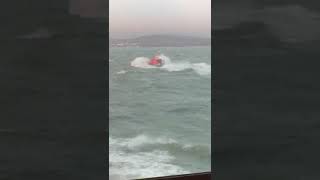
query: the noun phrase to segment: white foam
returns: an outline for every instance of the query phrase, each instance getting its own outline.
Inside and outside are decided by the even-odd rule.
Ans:
[[[124,74],[128,72],[124,70],[123,70],[119,71],[115,74]]]
[[[192,69],[198,73],[198,74],[203,75],[211,75],[211,66],[210,64],[202,63],[196,63],[192,64]]]
[[[110,142],[115,143],[119,146],[124,147],[128,149],[133,150],[138,148],[142,146],[156,144],[172,144],[177,143],[177,141],[173,139],[165,137],[153,138],[150,137],[143,134],[142,134],[135,137],[128,139],[123,139],[117,138],[119,139],[112,139],[112,137]]]
[[[131,63],[131,66],[139,68],[157,68],[154,66],[152,66],[148,64],[149,58],[145,57],[139,57],[135,58]]]
[[[180,167],[174,164],[175,157],[171,155],[168,151],[162,150],[154,149],[147,151],[140,151],[139,148],[147,145],[154,144],[165,144],[178,143],[174,140],[169,138],[152,138],[145,135],[141,135],[131,138],[117,138],[109,137],[109,167],[110,177],[119,177],[116,179],[132,179],[154,177],[161,176],[174,175],[187,173],[189,172]]]
[[[170,58],[162,54],[161,53],[160,58],[165,61],[164,66],[160,67],[158,67],[152,66],[148,64],[149,58],[145,57],[138,57],[134,59],[131,63],[131,66],[139,68],[157,68],[165,70],[169,72],[175,72],[189,70],[191,69],[192,70],[198,74],[201,75],[211,75],[211,65],[206,63],[191,63],[186,61],[184,62],[171,62]]]

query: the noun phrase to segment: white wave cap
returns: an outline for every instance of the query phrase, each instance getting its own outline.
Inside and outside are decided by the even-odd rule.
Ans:
[[[139,68],[157,68],[168,71],[169,72],[176,72],[188,70],[192,70],[198,74],[203,76],[210,75],[211,75],[211,65],[206,63],[191,63],[187,61],[183,62],[172,62],[169,57],[166,56],[162,54],[159,57],[165,62],[163,66],[161,67],[156,67],[148,64],[149,58],[145,57],[138,57],[134,59],[131,63],[131,66]]]
[[[110,177],[113,177],[113,179],[131,179],[153,177],[180,174],[187,173],[189,172],[171,162],[176,158],[167,151],[163,150],[142,151],[136,150],[140,147],[152,144],[165,144],[176,143],[176,141],[172,139],[168,138],[157,138],[153,139],[145,135],[139,135],[133,138],[117,138],[109,137],[109,167]]]

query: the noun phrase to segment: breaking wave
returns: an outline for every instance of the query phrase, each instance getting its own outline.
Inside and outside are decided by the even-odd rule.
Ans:
[[[165,137],[161,137],[157,138],[147,136],[142,134],[132,138],[121,138],[109,137],[109,167],[110,177],[119,177],[116,179],[132,179],[153,177],[162,176],[182,174],[190,173],[189,171],[175,164],[175,153],[206,154],[208,156],[210,156],[210,147],[202,145],[182,144],[175,140],[170,138]]]
[[[172,62],[169,57],[166,56],[162,54],[162,55],[159,56],[165,61],[164,66],[160,67],[156,67],[148,64],[149,58],[145,57],[138,57],[134,59],[131,63],[131,66],[139,68],[156,68],[165,70],[170,72],[174,72],[181,71],[190,70],[190,69],[197,73],[197,74],[205,76],[206,75],[211,75],[211,65],[206,63],[192,63],[187,61],[185,62]]]

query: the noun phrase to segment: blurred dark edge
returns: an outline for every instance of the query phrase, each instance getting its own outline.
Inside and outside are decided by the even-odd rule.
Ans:
[[[285,0],[222,0],[213,1],[212,19],[213,23],[213,82],[213,112],[214,119],[213,140],[213,161],[214,179],[225,180],[235,179],[254,180],[309,180],[320,179],[319,167],[320,135],[319,109],[320,105],[319,82],[320,73],[319,68],[320,23],[319,18],[320,8],[319,1]]]
[[[148,178],[144,178],[144,180],[211,180],[211,172],[206,172],[202,173],[186,174],[181,175],[169,176],[160,177]]]
[[[81,9],[91,10],[87,7],[97,7],[108,12],[108,1],[96,0],[92,1],[72,0],[72,4],[66,0],[8,0],[1,2],[0,10],[0,80],[1,84],[0,93],[0,179],[14,180],[19,179],[47,180],[66,179],[108,179],[107,163],[108,159],[107,149],[108,125],[106,111],[106,73],[108,53],[108,17],[95,16],[86,11],[83,16]],[[83,6],[87,8],[72,8],[74,6]],[[107,5],[100,7],[99,3]],[[72,9],[74,13],[70,13]]]

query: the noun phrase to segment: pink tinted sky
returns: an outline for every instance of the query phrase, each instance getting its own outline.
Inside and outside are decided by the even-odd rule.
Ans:
[[[210,37],[211,29],[211,0],[109,0],[109,27],[111,37],[126,37],[150,34],[171,34],[190,35]]]

